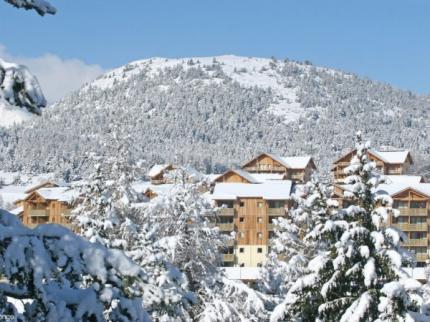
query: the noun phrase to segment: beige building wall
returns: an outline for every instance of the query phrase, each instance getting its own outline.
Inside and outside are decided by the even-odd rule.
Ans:
[[[268,250],[268,245],[237,245],[235,249],[235,253],[237,261],[238,266],[252,267],[256,267],[261,265],[265,261]]]

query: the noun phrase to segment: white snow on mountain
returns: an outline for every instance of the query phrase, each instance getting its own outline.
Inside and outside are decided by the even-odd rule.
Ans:
[[[270,106],[269,111],[278,116],[284,117],[286,122],[297,120],[303,114],[304,110],[297,98],[297,92],[298,88],[292,87],[288,84],[288,78],[280,74],[278,69],[271,68],[274,64],[276,66],[279,62],[273,59],[266,58],[244,57],[230,55],[207,57],[198,57],[175,59],[158,57],[132,62],[122,67],[113,70],[102,76],[88,86],[93,86],[105,89],[112,87],[119,82],[123,82],[128,80],[133,76],[144,73],[148,76],[155,75],[160,71],[180,65],[185,69],[208,66],[212,65],[215,61],[219,62],[224,73],[233,80],[246,87],[258,87],[266,89],[271,89],[275,97],[275,102]],[[316,66],[316,70],[330,74],[336,74],[340,75],[342,73],[329,69]],[[303,72],[309,71],[310,66],[302,64],[289,62]],[[207,81],[217,83],[222,80],[215,77]],[[347,78],[349,74],[342,74]]]

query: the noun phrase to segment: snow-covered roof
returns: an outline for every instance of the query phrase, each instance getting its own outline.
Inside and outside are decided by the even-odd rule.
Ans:
[[[151,191],[156,193],[158,195],[163,195],[169,192],[175,185],[176,184],[161,184],[159,185],[149,185],[145,191],[151,190]]]
[[[22,212],[23,214],[24,209],[23,207],[19,207],[17,208],[16,208],[10,211],[10,213],[11,213],[17,216],[21,214]]]
[[[402,268],[410,277],[420,281],[427,280],[427,268],[425,267],[418,267],[412,268],[406,267],[402,267]]]
[[[293,169],[305,169],[308,165],[312,158],[309,156],[297,156],[291,157],[281,156],[273,154],[267,154],[271,157],[288,168]]]
[[[239,197],[253,197],[262,198],[268,200],[285,200],[290,198],[292,187],[292,181],[288,180],[279,180],[281,181],[267,182],[257,184],[235,183],[219,183],[215,185],[214,191],[212,195],[212,199],[217,200],[233,200]]]
[[[395,183],[411,184],[415,184],[422,183],[423,181],[423,177],[421,176],[398,175],[397,175],[386,175],[387,182],[388,184]]]
[[[64,202],[70,203],[75,199],[79,197],[79,192],[76,190],[69,187],[56,187],[52,188],[42,188],[35,191],[46,200],[56,200]]]
[[[207,174],[206,177],[209,182],[216,182],[214,181],[222,175],[223,174]]]
[[[153,166],[152,166],[148,173],[148,176],[152,178],[153,177],[157,176],[159,174],[171,165],[169,164],[157,164]]]
[[[410,152],[408,150],[396,151],[380,151],[371,149],[370,152],[384,161],[384,162],[394,164],[400,164],[405,162]]]
[[[379,193],[383,193],[385,192],[391,196],[408,189],[412,189],[425,195],[430,196],[430,184],[428,183],[409,184],[401,183],[393,183],[389,184],[382,184],[378,186],[378,191]]]

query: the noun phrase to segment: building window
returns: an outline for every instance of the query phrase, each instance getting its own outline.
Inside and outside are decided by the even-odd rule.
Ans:
[[[246,264],[242,263],[241,262],[240,267],[244,267],[245,265]]]
[[[257,217],[257,223],[263,223],[263,218],[261,217]]]
[[[259,247],[258,249],[257,247],[257,253],[263,253],[263,249]]]
[[[239,238],[245,238],[245,233],[243,232],[239,232]]]
[[[245,218],[243,217],[239,217],[239,222],[242,223],[244,222]]]
[[[257,208],[263,208],[264,204],[262,201],[258,201],[260,202],[257,202]]]
[[[257,234],[257,238],[259,239],[263,239],[263,233],[262,232],[258,232]]]
[[[244,207],[244,202],[242,200],[240,203],[240,207]]]
[[[269,208],[283,208],[285,204],[285,201],[277,200],[272,200],[270,201],[269,202]]]
[[[427,203],[424,201],[411,201],[410,204],[410,208],[415,208],[413,209],[420,208],[425,208],[427,207]]]
[[[427,221],[427,217],[410,217],[410,222],[413,224],[425,224]]]
[[[427,235],[427,233],[421,232],[411,232],[410,235],[410,239],[425,239]]]
[[[406,216],[401,216],[397,217],[393,217],[393,223],[408,223],[408,217]]]
[[[402,208],[408,208],[409,206],[407,201],[394,200],[393,204],[393,208],[397,209]]]
[[[244,253],[244,248],[239,248],[239,253]]]

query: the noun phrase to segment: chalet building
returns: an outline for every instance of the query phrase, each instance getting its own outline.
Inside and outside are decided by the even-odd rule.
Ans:
[[[171,171],[177,168],[172,165],[173,164],[157,164],[153,166],[152,166],[148,173],[151,183],[152,184],[156,185],[157,184],[165,184],[167,183],[167,179],[166,174],[170,171]]]
[[[152,185],[172,184],[177,183],[193,183],[203,179],[204,175],[192,167],[188,166],[178,166],[170,164],[157,164],[150,169],[148,173],[149,178]]]
[[[39,224],[50,223],[59,224],[70,227],[69,218],[74,202],[79,196],[76,190],[74,190],[69,187],[60,187],[56,184],[52,183],[45,183],[28,190],[27,196],[23,200],[19,200],[15,203],[20,206],[14,211],[21,216],[22,222],[27,226],[33,228]]]
[[[214,183],[242,183],[255,184],[272,181],[277,180],[287,180],[287,177],[285,173],[250,173],[244,170],[239,169],[235,170],[228,170],[223,174],[214,179]]]
[[[297,182],[305,182],[310,179],[312,172],[316,170],[316,167],[312,157],[307,156],[303,157],[287,157],[275,155],[273,154],[263,153],[242,165],[241,169],[253,174],[256,173],[276,173],[285,175],[285,179]]]
[[[273,219],[287,215],[288,210],[291,205],[291,195],[293,186],[293,182],[289,180],[280,180],[276,181],[255,184],[222,182],[215,185],[211,198],[216,202],[217,206],[221,207],[219,214],[219,222],[217,223],[222,233],[229,234],[235,232],[235,240],[229,244],[224,254],[224,266],[256,267],[262,264],[268,251],[269,240],[273,232]]]
[[[404,243],[404,246],[415,254],[417,262],[417,266],[424,267],[429,259],[430,231],[430,183],[421,183],[421,177],[417,176],[411,176],[411,178],[404,178],[403,183],[398,180],[389,184],[383,184],[378,187],[378,193],[382,193],[390,195],[393,200],[393,208],[399,211],[399,217],[391,215],[389,221],[390,226],[397,228],[405,233],[408,238]],[[342,185],[335,185],[334,195],[338,200],[343,208],[348,206],[348,200],[343,197],[343,192],[348,189],[348,186]]]
[[[402,151],[387,151],[369,150],[368,155],[369,159],[375,162],[377,167],[383,174],[388,175],[405,175],[410,167],[413,163],[412,158],[410,152],[406,150]],[[355,154],[357,150],[352,150],[335,161],[332,166],[331,171],[333,175],[334,180],[338,183],[342,183],[346,177],[345,168],[349,166],[352,158]]]

